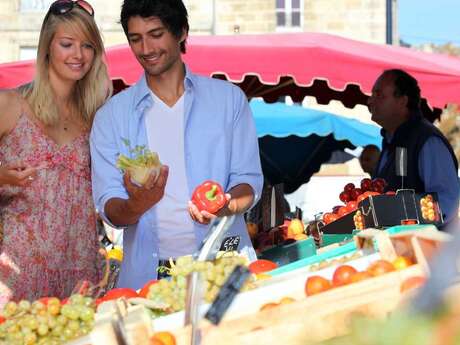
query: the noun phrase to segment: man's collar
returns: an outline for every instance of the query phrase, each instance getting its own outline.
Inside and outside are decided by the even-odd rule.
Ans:
[[[140,110],[139,113],[142,113],[144,109],[149,107],[152,105],[152,101],[150,93],[151,91],[147,83],[146,73],[144,72],[141,77],[138,81],[133,87],[135,88],[134,93],[134,103],[137,110]],[[184,63],[185,72],[184,85],[185,91],[189,90],[193,88],[195,84],[195,79],[196,77]]]
[[[384,141],[389,144],[393,142],[393,140],[405,135],[406,131],[411,130],[415,122],[421,121],[423,120],[423,116],[420,111],[412,111],[408,119],[402,123],[400,125],[394,132],[393,134],[390,133],[383,128],[381,129],[381,133],[382,137],[386,140]]]

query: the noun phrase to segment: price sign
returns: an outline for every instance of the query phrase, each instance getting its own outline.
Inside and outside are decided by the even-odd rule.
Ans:
[[[224,239],[220,248],[220,251],[237,251],[241,238],[240,236],[231,236]]]
[[[223,316],[242,287],[251,274],[247,268],[243,266],[236,266],[235,268],[227,280],[221,288],[216,298],[209,309],[204,317],[217,326],[219,324]]]

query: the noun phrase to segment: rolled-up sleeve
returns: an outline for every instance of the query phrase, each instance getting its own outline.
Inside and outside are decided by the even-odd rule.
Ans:
[[[122,174],[116,166],[116,162],[119,154],[119,136],[112,120],[113,114],[113,105],[109,103],[102,108],[96,114],[90,136],[91,164],[93,196],[94,202],[97,209],[102,218],[112,226],[113,226],[105,215],[104,208],[107,201],[113,198],[120,198],[127,199],[128,195],[123,184]]]
[[[232,143],[230,172],[229,181],[229,189],[240,184],[249,184],[252,188],[254,192],[254,199],[253,206],[259,199],[262,191],[263,181],[256,128],[253,116],[246,97],[239,87],[234,86],[232,89],[235,109],[234,110],[233,133]]]

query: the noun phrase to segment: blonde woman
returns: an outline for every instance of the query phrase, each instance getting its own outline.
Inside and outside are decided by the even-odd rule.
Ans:
[[[16,90],[6,90],[0,93],[0,224],[3,228],[2,240],[0,246],[0,305],[10,300],[27,299],[31,300],[45,296],[67,297],[80,280],[98,281],[96,217],[91,195],[90,164],[88,137],[95,112],[111,94],[111,86],[104,60],[104,50],[101,37],[93,17],[95,12],[85,0],[58,0],[51,5],[42,25],[37,52],[36,76],[33,82]]]

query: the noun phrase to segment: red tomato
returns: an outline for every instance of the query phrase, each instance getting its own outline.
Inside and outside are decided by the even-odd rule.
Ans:
[[[349,183],[344,186],[344,191],[347,192],[351,192],[354,188],[355,190],[355,185],[353,183]]]
[[[360,184],[362,191],[366,191],[370,190],[371,186],[372,186],[372,182],[370,178],[365,178],[361,180]]]
[[[332,216],[330,218],[330,222],[333,222],[335,221],[340,217],[336,214],[332,214]]]
[[[323,214],[323,221],[326,225],[327,224],[331,223],[331,217],[335,214],[333,213],[327,212]]]
[[[155,284],[159,281],[157,280],[150,280],[143,286],[139,293],[138,292],[139,297],[146,298],[150,288],[150,286]]]
[[[112,300],[124,297],[124,298],[128,298],[139,297],[139,296],[135,290],[128,288],[114,288],[116,289],[109,290],[103,298],[104,301]]]
[[[368,192],[366,192],[364,193],[359,196],[358,197],[356,201],[358,204],[362,202],[362,201],[368,197],[366,194]]]
[[[362,194],[362,190],[360,188],[356,188],[350,192],[351,199],[353,200],[357,200],[358,197]]]
[[[342,205],[337,205],[339,206],[334,206],[332,210],[332,211],[335,215],[338,211],[341,206],[342,208]]]
[[[350,201],[346,204],[346,208],[347,208],[349,212],[352,212],[356,210],[358,206],[358,205],[357,201]]]
[[[374,185],[378,185],[384,188],[385,188],[386,184],[387,185],[386,181],[382,178],[376,178],[372,180],[372,184]]]
[[[377,178],[373,180],[372,181],[372,190],[376,192],[383,193],[385,188],[386,184],[385,180],[381,178]]]
[[[341,217],[349,213],[350,212],[346,206],[342,206],[338,211],[337,213],[338,217]]]
[[[379,276],[389,272],[395,271],[395,267],[389,262],[385,260],[378,260],[374,262],[367,268],[367,271],[373,276]]]
[[[248,268],[249,268],[250,272],[254,274],[257,274],[270,271],[277,268],[278,266],[277,264],[269,260],[261,259],[260,259],[251,263]]]
[[[339,199],[343,202],[345,203],[351,200],[351,197],[349,193],[345,191],[344,191],[339,194]]]
[[[332,285],[330,281],[320,276],[311,276],[306,280],[305,291],[306,295],[309,296],[328,290],[332,288]]]
[[[339,286],[349,284],[351,281],[351,277],[358,272],[357,271],[354,267],[353,267],[349,265],[340,265],[334,272],[332,280],[332,284],[335,286]]]
[[[2,316],[0,316],[0,324],[4,323],[6,320],[6,318]]]

